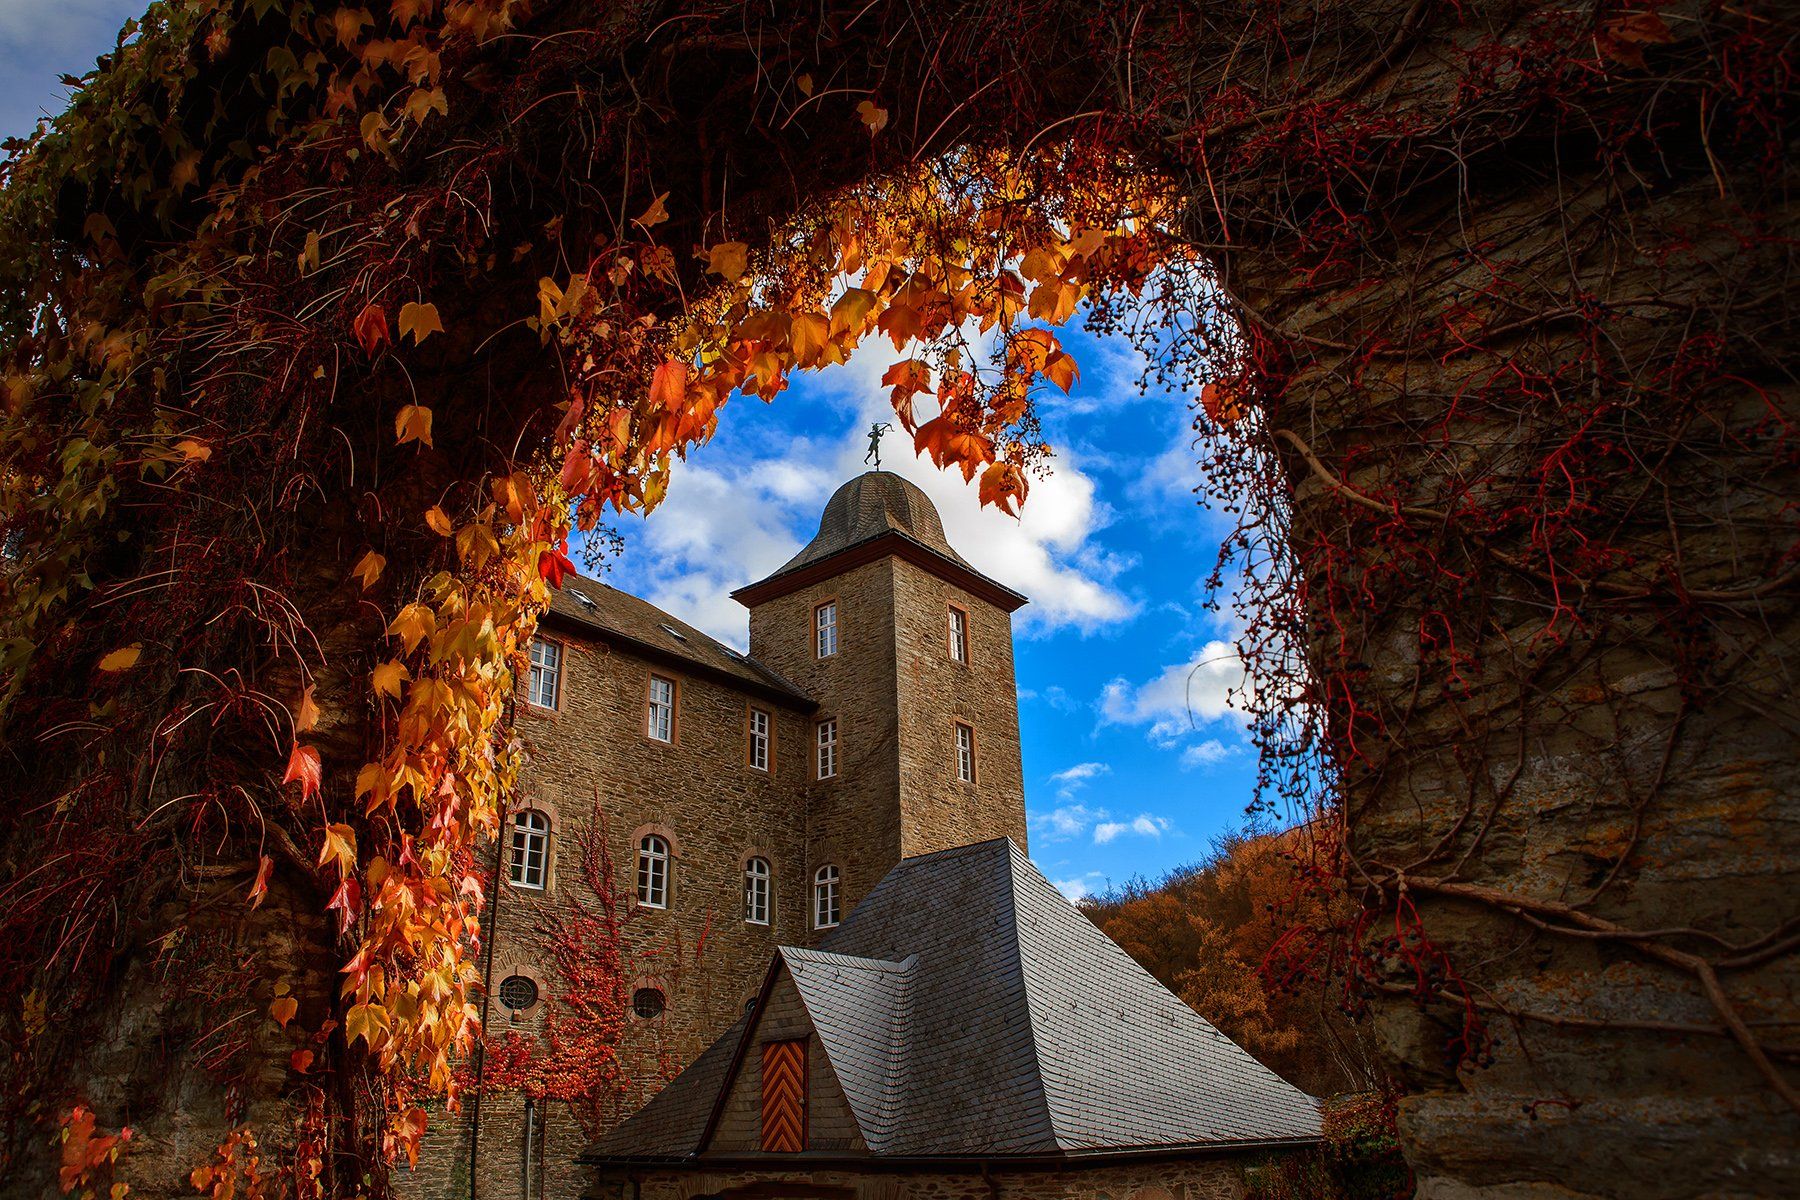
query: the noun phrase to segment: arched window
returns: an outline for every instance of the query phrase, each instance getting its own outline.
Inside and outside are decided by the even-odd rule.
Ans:
[[[550,824],[548,815],[532,808],[515,814],[512,835],[510,877],[512,883],[521,887],[541,890],[546,887]]]
[[[670,853],[668,841],[660,835],[648,834],[639,841],[636,896],[642,906],[661,909],[667,907]]]
[[[834,864],[819,867],[814,880],[814,912],[815,928],[822,929],[834,927],[840,923],[840,903],[839,894],[840,872]]]
[[[753,857],[745,864],[745,883],[744,918],[746,922],[759,925],[768,925],[770,921],[771,866],[767,858]]]

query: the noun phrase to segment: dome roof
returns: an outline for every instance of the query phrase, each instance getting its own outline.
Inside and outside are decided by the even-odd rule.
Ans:
[[[824,559],[863,542],[894,532],[899,533],[968,569],[969,565],[948,543],[939,513],[927,495],[917,486],[892,472],[870,471],[847,481],[832,495],[823,512],[818,532],[806,547],[774,573],[779,576]]]

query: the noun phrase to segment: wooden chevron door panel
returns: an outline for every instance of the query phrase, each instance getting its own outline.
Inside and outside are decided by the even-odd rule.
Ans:
[[[806,1041],[802,1039],[765,1043],[762,1052],[762,1102],[761,1147],[766,1152],[797,1153],[806,1149],[807,1119],[807,1096]]]

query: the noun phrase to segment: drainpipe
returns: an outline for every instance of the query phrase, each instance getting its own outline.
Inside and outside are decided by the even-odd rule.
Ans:
[[[525,1101],[525,1126],[523,1187],[522,1200],[532,1200],[533,1150],[535,1142],[535,1103],[528,1095]]]
[[[503,816],[500,835],[496,837],[492,889],[486,933],[486,951],[483,975],[483,995],[481,1021],[483,1039],[487,1029],[492,991],[492,971],[498,931],[497,923],[500,895],[502,888],[501,874],[505,842],[505,822]],[[475,1087],[472,1102],[469,1165],[469,1200],[477,1200],[477,1168],[481,1115],[481,1106],[485,1067],[485,1041],[479,1041],[476,1046]]]

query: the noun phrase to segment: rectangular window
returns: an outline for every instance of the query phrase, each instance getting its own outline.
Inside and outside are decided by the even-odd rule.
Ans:
[[[819,721],[816,727],[817,745],[817,778],[824,779],[835,777],[838,772],[838,732],[835,717]]]
[[[968,662],[968,616],[964,609],[951,605],[948,610],[948,641],[950,658],[954,661],[964,663]]]
[[[648,715],[647,733],[650,738],[667,743],[673,742],[675,724],[676,684],[672,680],[652,675],[649,684]]]
[[[524,810],[515,815],[512,836],[512,855],[509,878],[518,886],[540,890],[545,887],[547,870],[547,853],[549,841],[549,820],[543,813],[535,810]]]
[[[762,1049],[761,1066],[761,1150],[773,1153],[800,1153],[807,1147],[807,1083],[806,1040],[798,1039],[765,1043]]]
[[[837,654],[838,644],[837,606],[835,601],[828,601],[818,605],[815,610],[816,655],[819,659]]]
[[[759,856],[749,859],[745,869],[745,921],[752,924],[765,925],[770,924],[770,897],[772,870],[768,860]]]
[[[767,711],[753,708],[749,711],[748,740],[748,765],[754,769],[767,772],[770,768],[771,732],[772,728],[770,715]]]
[[[955,726],[956,762],[959,781],[967,783],[975,783],[975,735],[972,726],[958,722]]]
[[[558,642],[535,637],[530,646],[530,665],[528,681],[528,700],[532,705],[555,711],[558,706],[560,691],[560,674],[562,658],[562,646]]]

